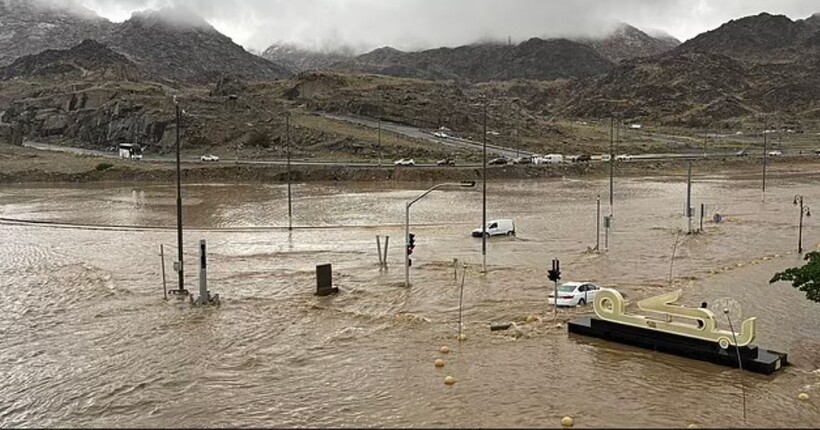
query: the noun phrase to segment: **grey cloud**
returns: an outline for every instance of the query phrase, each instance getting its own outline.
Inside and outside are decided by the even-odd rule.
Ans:
[[[104,16],[120,15],[136,10],[174,6],[185,6],[195,11],[217,28],[247,48],[262,50],[275,41],[291,42],[316,49],[330,49],[341,46],[350,46],[360,51],[387,45],[408,50],[442,46],[453,46],[486,39],[520,41],[530,37],[579,36],[603,35],[617,22],[625,22],[643,29],[664,31],[680,39],[687,39],[699,33],[716,27],[728,20],[762,12],[781,13],[794,19],[808,17],[820,8],[815,0],[554,0],[74,0]]]

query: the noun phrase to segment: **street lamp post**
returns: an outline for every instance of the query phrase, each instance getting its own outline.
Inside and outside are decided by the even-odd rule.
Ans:
[[[417,197],[411,200],[406,203],[405,236],[405,257],[404,261],[405,271],[405,287],[410,287],[410,281],[409,274],[410,260],[409,250],[410,246],[410,233],[409,229],[410,217],[410,209],[412,205],[426,196],[433,191],[445,187],[453,187],[470,188],[476,186],[474,181],[455,183],[444,183],[438,184],[429,189]]]
[[[803,220],[804,214],[807,218],[811,216],[810,209],[808,206],[804,206],[804,200],[802,195],[796,195],[794,199],[794,205],[799,205],[800,212],[799,215],[799,222],[798,245],[798,253],[802,254],[803,250],[802,243],[802,232]]]
[[[290,144],[289,121],[290,116],[288,112],[285,113],[286,125],[286,139],[287,173],[287,182],[288,204],[288,230],[292,232],[292,197],[291,174],[291,157]]]
[[[487,190],[487,100],[485,95],[483,106],[483,162],[482,185],[482,257],[483,261],[482,266],[483,273],[486,273],[487,235],[487,216],[486,212],[487,206],[486,202]]]
[[[181,110],[176,97],[174,97],[176,124],[176,186],[177,226],[178,271],[178,288],[177,293],[181,295],[188,294],[184,287],[183,245],[182,212],[181,181],[180,138],[180,124]]]

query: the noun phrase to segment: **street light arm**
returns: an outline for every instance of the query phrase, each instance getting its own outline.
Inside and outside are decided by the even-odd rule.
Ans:
[[[425,196],[438,189],[445,187],[451,186],[458,187],[462,187],[466,188],[475,186],[475,182],[464,182],[460,183],[444,183],[438,184],[429,189],[422,194],[407,203],[408,208],[418,201],[425,197]]]

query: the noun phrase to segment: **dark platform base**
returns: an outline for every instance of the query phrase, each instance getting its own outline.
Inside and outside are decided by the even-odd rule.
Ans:
[[[321,289],[316,291],[315,295],[318,296],[322,297],[331,295],[339,293],[339,289],[335,287],[331,288]]]
[[[774,351],[760,349],[754,345],[738,348],[731,346],[726,350],[721,349],[716,343],[697,339],[614,323],[593,317],[582,317],[568,323],[568,332],[583,335],[679,356],[713,363],[734,368],[738,367],[737,353],[739,349],[743,370],[769,375],[788,365],[787,354]]]

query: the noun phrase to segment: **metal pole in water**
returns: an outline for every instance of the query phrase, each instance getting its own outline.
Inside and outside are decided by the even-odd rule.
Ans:
[[[461,343],[463,336],[462,337],[463,328],[463,293],[466,276],[467,265],[465,264],[463,269],[462,276],[462,280],[460,288],[459,303],[459,328],[458,339]]]
[[[600,194],[597,197],[597,203],[596,226],[596,245],[595,250],[598,251],[600,250],[600,235],[601,213],[601,203]]]
[[[688,220],[688,234],[692,235],[692,208],[691,203],[692,181],[692,164],[690,160],[688,168],[687,185],[686,215]]]
[[[701,205],[700,217],[699,226],[699,231],[702,232],[703,232],[703,223],[705,216],[706,206],[703,202]]]
[[[614,215],[613,214],[614,198],[614,163],[615,159],[614,152],[614,119],[615,118],[611,117],[610,144],[610,171],[609,192],[610,216]]]
[[[384,255],[382,262],[383,261],[384,268],[387,269],[387,259],[388,253],[389,237],[391,236],[385,236]]]
[[[164,247],[162,243],[160,246],[161,265],[162,263],[161,268],[163,287],[164,300],[167,300],[167,291],[166,276],[164,260]]]
[[[727,318],[732,334],[740,372],[739,376],[740,380],[742,400],[742,413],[744,424],[746,421],[746,402],[745,389],[743,377],[743,371],[741,358],[737,342],[736,336],[728,309],[724,309],[723,311]]]
[[[381,120],[382,119],[378,118],[378,146],[377,144],[378,150],[378,167],[381,167],[381,150],[382,152],[381,145]]]
[[[203,239],[199,241],[200,261],[199,280],[199,284],[200,296],[198,301],[200,305],[208,305],[210,301],[209,293],[207,289],[206,254],[206,241]]]
[[[406,212],[405,235],[404,263],[405,271],[405,287],[410,287],[409,274],[409,266],[410,256],[408,251],[410,246],[409,231],[409,218],[410,204],[409,201],[406,205]]]
[[[487,236],[487,219],[486,210],[487,206],[486,202],[487,192],[487,101],[485,96],[483,110],[483,170],[482,179],[483,183],[482,190],[483,195],[482,200],[482,252],[483,264],[482,262],[483,273],[486,273]]]
[[[764,130],[764,144],[763,165],[762,188],[763,193],[767,192],[766,191],[766,177],[767,173],[768,153],[768,140],[767,136],[768,136],[767,130]]]
[[[288,230],[291,231],[292,229],[292,197],[291,174],[291,157],[290,146],[289,123],[289,115],[286,111],[286,141],[287,163],[287,179],[288,201]]]
[[[178,294],[185,294],[184,281],[183,250],[182,208],[181,185],[180,149],[180,108],[178,102],[176,105],[176,175],[177,197],[176,201],[177,207],[177,235],[178,261],[179,265],[178,270]]]
[[[382,252],[380,240],[380,236],[376,235],[377,250],[379,259],[379,263],[381,269],[384,265],[382,257]]]

